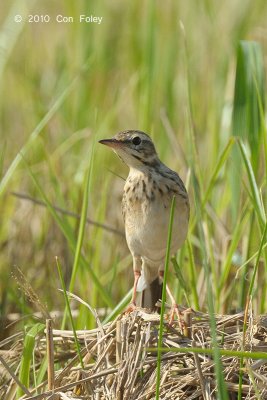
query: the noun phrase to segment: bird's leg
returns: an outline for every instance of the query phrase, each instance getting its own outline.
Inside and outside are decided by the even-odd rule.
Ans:
[[[126,307],[125,313],[129,313],[135,310],[136,308],[136,298],[137,286],[139,278],[140,278],[141,272],[137,270],[134,270],[134,283],[132,296],[130,304],[128,304],[127,309]]]
[[[184,322],[182,318],[182,314],[179,310],[178,306],[172,294],[168,285],[166,285],[166,289],[169,296],[171,300],[171,313],[169,323],[172,324],[174,320],[174,316],[176,313],[180,329],[183,331],[184,327]]]
[[[171,301],[171,311],[169,323],[171,324],[173,323],[175,314],[177,315],[178,322],[179,326],[182,331],[184,330],[184,322],[182,319],[182,313],[180,312],[177,304],[167,283],[166,285],[166,289]],[[159,271],[159,275],[163,280],[164,272],[164,271]]]
[[[139,279],[141,275],[141,272],[138,270],[134,270],[134,283],[132,296],[131,303],[132,304],[135,306],[136,306],[136,298],[137,286]]]
[[[131,301],[125,311],[126,313],[129,312],[133,311],[136,307],[136,295],[138,282],[141,275],[141,258],[135,257],[133,257],[133,262],[134,276],[134,280],[133,291]]]

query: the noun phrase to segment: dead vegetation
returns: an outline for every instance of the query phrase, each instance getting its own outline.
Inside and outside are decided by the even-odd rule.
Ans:
[[[97,318],[97,329],[77,331],[84,368],[80,364],[76,349],[72,331],[55,330],[45,332],[37,337],[34,352],[34,364],[31,368],[31,382],[23,398],[28,400],[55,399],[127,399],[138,400],[155,398],[157,367],[157,353],[150,350],[157,347],[159,323],[159,315],[148,313],[141,309],[128,315],[121,315],[114,321],[102,326]],[[208,352],[212,347],[209,319],[208,314],[193,312],[185,317],[190,324],[186,337],[181,334],[177,324],[170,326],[166,321],[163,338],[163,347],[167,350],[162,353],[161,366],[160,399],[216,399],[216,381],[213,354]],[[243,350],[251,352],[267,352],[267,315],[255,318],[251,315],[247,324],[245,336],[243,333],[243,313],[233,315],[216,316],[217,341],[220,348],[226,350]],[[18,384],[17,378],[23,349],[23,334],[19,333],[1,342],[0,347],[1,360],[0,367],[0,399],[14,399]],[[267,359],[244,358],[242,388],[242,399],[267,399]],[[226,385],[230,399],[237,399],[240,364],[240,358],[232,355],[221,355]],[[42,383],[35,389],[33,369],[37,376],[45,356],[48,356],[48,367]],[[190,347],[202,349],[202,353],[185,352],[181,349]]]

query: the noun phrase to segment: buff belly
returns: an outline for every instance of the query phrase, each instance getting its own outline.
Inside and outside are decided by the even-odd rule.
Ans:
[[[155,201],[149,206],[145,204],[136,204],[135,207],[131,207],[131,212],[126,212],[126,238],[129,249],[134,256],[140,256],[154,264],[161,264],[164,260],[166,252],[166,248],[170,215],[170,207],[165,207],[163,203]],[[171,250],[173,255],[182,245],[186,237],[188,226],[188,215],[187,208],[184,199],[176,199],[176,206],[173,223]]]

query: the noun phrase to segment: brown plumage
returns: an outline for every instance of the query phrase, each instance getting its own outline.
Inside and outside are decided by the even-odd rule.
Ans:
[[[107,145],[113,149],[118,155],[130,168],[129,174],[124,187],[122,202],[122,212],[125,225],[126,240],[133,257],[133,267],[135,276],[132,303],[133,307],[136,302],[136,291],[142,291],[141,305],[151,309],[155,309],[155,304],[161,297],[161,284],[164,267],[170,209],[173,196],[176,196],[176,205],[174,214],[173,237],[171,244],[171,251],[173,255],[183,244],[187,235],[189,216],[189,203],[186,189],[179,175],[162,163],[158,157],[154,144],[148,135],[139,131],[130,130],[118,133],[114,138],[100,141],[100,143]]]

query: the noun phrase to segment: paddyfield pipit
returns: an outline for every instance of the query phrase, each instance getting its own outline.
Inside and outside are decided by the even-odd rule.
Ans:
[[[143,132],[135,130],[129,130],[118,133],[111,139],[100,140],[100,143],[111,147],[122,161],[126,163],[130,169],[124,188],[122,203],[122,210],[125,226],[126,240],[133,259],[134,281],[132,298],[130,307],[134,308],[136,304],[136,291],[144,291],[149,285],[157,294],[151,294],[150,299],[145,306],[153,309],[157,300],[160,298],[157,285],[153,288],[152,284],[159,276],[159,285],[162,281],[166,251],[166,247],[171,204],[173,196],[176,196],[171,247],[171,253],[174,254],[184,243],[187,234],[190,208],[187,191],[179,175],[161,162],[158,156],[151,138]],[[171,299],[173,307],[178,316],[178,310],[168,286],[167,291]]]

